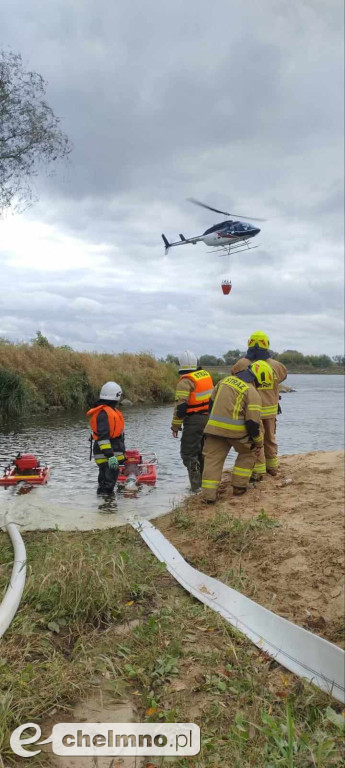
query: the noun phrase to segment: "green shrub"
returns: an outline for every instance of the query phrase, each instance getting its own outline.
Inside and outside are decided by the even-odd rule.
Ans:
[[[22,415],[28,406],[30,398],[28,390],[23,380],[19,375],[4,368],[0,368],[0,413],[2,417],[10,417]]]

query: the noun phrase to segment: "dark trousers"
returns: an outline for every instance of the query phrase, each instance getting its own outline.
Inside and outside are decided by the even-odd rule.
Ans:
[[[109,494],[113,492],[118,476],[119,472],[119,468],[109,468],[107,461],[99,465],[98,484],[98,494]]]
[[[204,438],[204,430],[209,417],[209,413],[195,413],[193,414],[187,414],[183,423],[183,427],[180,452],[182,460],[187,469],[196,461],[200,463],[201,473],[203,466],[203,458],[202,454]]]

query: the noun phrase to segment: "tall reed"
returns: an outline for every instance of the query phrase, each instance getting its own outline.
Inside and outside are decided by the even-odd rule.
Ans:
[[[67,347],[54,347],[48,343],[16,344],[0,341],[0,416],[5,417],[19,416],[26,412],[32,412],[57,407],[65,409],[82,409],[90,405],[97,397],[101,387],[107,380],[115,380],[121,385],[125,397],[135,403],[142,402],[160,403],[173,401],[177,370],[174,364],[161,362],[149,353],[131,354],[127,353],[115,354],[76,352]]]

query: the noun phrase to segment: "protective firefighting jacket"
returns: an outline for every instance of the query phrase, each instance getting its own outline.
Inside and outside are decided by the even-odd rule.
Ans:
[[[214,388],[213,405],[204,433],[234,440],[248,438],[257,447],[261,447],[263,440],[261,428],[261,398],[253,384],[242,380],[235,376],[228,376],[220,381]]]
[[[97,464],[107,461],[108,458],[115,455],[120,462],[124,460],[125,443],[124,442],[124,429],[125,425],[124,418],[121,412],[112,405],[100,402],[86,414],[89,419],[90,426],[94,443],[93,451],[95,460]]]
[[[208,413],[209,409],[210,400],[213,390],[213,382],[209,373],[201,368],[195,371],[180,370],[180,376],[175,393],[175,399],[176,403],[171,428],[175,431],[181,429],[185,416],[194,413]]]
[[[266,358],[262,357],[272,368],[276,376],[273,390],[260,390],[261,403],[262,403],[261,417],[263,420],[277,416],[279,399],[279,384],[287,378],[287,369],[283,364],[270,357]],[[249,365],[254,361],[246,357],[245,357],[237,361],[232,368],[232,373],[235,374],[243,370],[247,369]]]

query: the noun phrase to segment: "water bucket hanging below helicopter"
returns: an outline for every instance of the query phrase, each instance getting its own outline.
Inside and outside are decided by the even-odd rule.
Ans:
[[[230,292],[232,288],[232,284],[231,281],[226,280],[222,280],[221,286],[223,294],[227,296]]]

